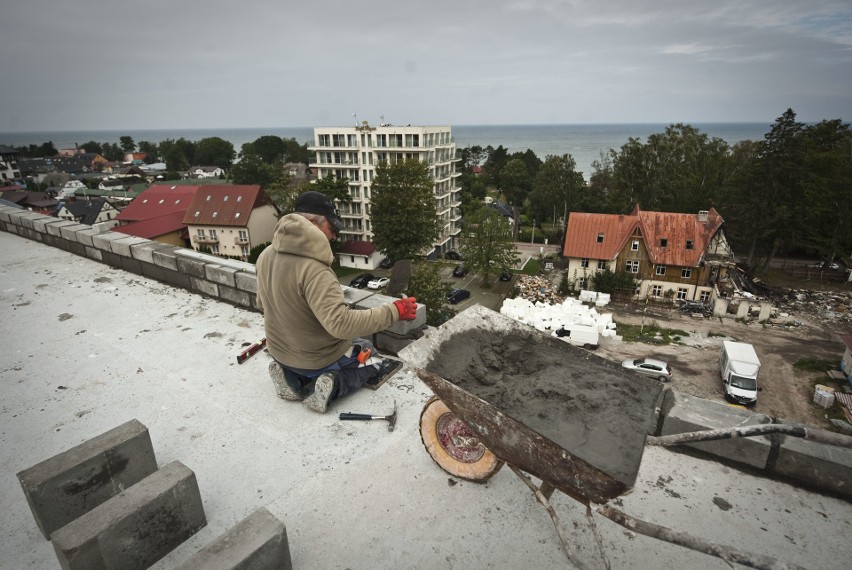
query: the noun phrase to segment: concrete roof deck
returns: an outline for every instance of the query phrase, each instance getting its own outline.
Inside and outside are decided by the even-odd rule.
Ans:
[[[286,524],[294,568],[570,568],[550,519],[525,486],[506,467],[484,485],[455,480],[433,463],[419,439],[419,413],[431,393],[411,371],[404,370],[376,391],[362,390],[319,416],[299,404],[278,399],[266,372],[269,356],[263,351],[241,366],[235,362],[242,345],[263,337],[262,316],[0,231],[0,317],[2,324],[0,439],[2,446],[0,568],[58,568],[52,545],[39,533],[15,473],[136,417],[149,428],[159,466],[178,459],[195,472],[209,524],[154,567],[172,568],[259,507],[265,507]],[[654,447],[646,449],[634,491],[612,502],[626,513],[714,541],[812,568],[847,568],[846,543],[852,532],[852,504],[698,458]],[[729,568],[718,559],[633,533],[597,516],[597,525],[613,568]],[[592,567],[601,567],[582,506],[558,492],[551,498],[562,526],[583,560]],[[389,414],[395,399],[399,410],[396,430],[389,433],[385,422],[341,422],[336,415],[343,410]]]

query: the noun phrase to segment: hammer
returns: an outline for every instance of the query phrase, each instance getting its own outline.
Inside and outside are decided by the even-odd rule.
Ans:
[[[393,411],[390,415],[384,416],[346,412],[342,412],[338,415],[340,420],[385,420],[389,422],[388,431],[393,431],[396,423],[397,411],[396,401],[394,399],[394,407]]]

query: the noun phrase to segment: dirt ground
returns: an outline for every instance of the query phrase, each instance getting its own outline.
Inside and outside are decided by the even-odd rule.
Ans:
[[[654,323],[661,327],[686,331],[690,335],[680,340],[685,344],[656,345],[634,342],[625,342],[603,337],[596,353],[608,359],[619,362],[628,358],[651,357],[667,361],[673,367],[673,378],[669,384],[676,390],[713,401],[726,402],[719,373],[718,358],[722,340],[733,340],[753,344],[762,364],[758,379],[761,390],[752,409],[756,412],[788,421],[824,428],[831,427],[823,409],[813,403],[814,383],[833,385],[826,373],[802,372],[792,366],[801,358],[810,357],[840,362],[845,348],[840,335],[846,332],[806,315],[794,315],[800,326],[785,326],[738,322],[732,315],[725,318],[694,317],[673,311],[648,312],[644,314],[616,309],[612,310],[615,322],[639,325]],[[611,312],[607,306],[601,312]]]

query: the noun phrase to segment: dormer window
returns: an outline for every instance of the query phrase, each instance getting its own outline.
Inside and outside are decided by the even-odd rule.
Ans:
[[[210,199],[211,201],[212,195],[208,195],[206,199],[209,203]]]
[[[242,197],[240,194],[238,197],[237,195],[236,201],[239,202],[241,201]]]
[[[213,212],[212,214],[212,218],[216,218],[218,213],[219,212]]]
[[[660,241],[660,247],[662,248],[666,248],[667,246],[667,242],[668,242],[667,238],[661,238]]]
[[[229,200],[229,196],[227,195],[225,195],[223,201],[226,202]]]
[[[686,240],[685,248],[688,250],[692,250],[694,247],[693,241],[691,240]]]
[[[597,234],[596,242],[599,243],[603,243],[604,241],[604,232],[603,234],[602,232]]]

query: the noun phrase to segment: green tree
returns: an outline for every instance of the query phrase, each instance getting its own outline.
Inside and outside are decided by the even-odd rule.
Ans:
[[[287,162],[309,164],[311,155],[307,143],[298,143],[293,137],[282,139],[284,147],[283,161]]]
[[[439,230],[433,191],[433,183],[425,163],[415,160],[405,160],[392,163],[382,162],[377,165],[375,178],[371,186],[371,221],[376,247],[393,259],[412,259],[418,257],[434,243],[437,238]]]
[[[259,156],[255,154],[249,154],[242,157],[231,169],[231,177],[234,184],[259,184],[264,191],[269,187],[271,183],[278,181],[283,175],[280,168],[263,162]]]
[[[104,143],[102,146],[102,151],[101,155],[108,160],[114,162],[123,161],[124,157],[124,153],[120,147],[115,143]]]
[[[308,189],[321,192],[333,201],[336,200],[340,203],[345,205],[351,203],[351,195],[349,189],[349,178],[338,178],[333,175],[328,175],[313,182]]]
[[[140,141],[138,145],[139,151],[147,154],[144,160],[146,164],[151,164],[159,160],[159,153],[157,145],[158,144],[147,141]]]
[[[531,214],[538,220],[544,220],[552,217],[554,225],[559,220],[563,221],[562,230],[568,213],[576,210],[582,199],[581,194],[585,189],[585,183],[581,173],[576,171],[576,163],[571,155],[567,154],[561,156],[549,155],[540,169],[533,184],[533,189],[529,196]]]
[[[499,175],[503,168],[509,160],[508,150],[501,145],[495,149],[490,145],[485,148],[486,158],[482,170],[482,174],[485,179],[486,184],[492,186],[499,186]]]
[[[446,297],[451,287],[441,281],[438,264],[422,261],[415,264],[415,269],[410,278],[407,293],[411,296],[416,297],[417,301],[425,305],[427,312],[427,324],[436,327],[441,325],[454,315],[454,311],[446,306]]]
[[[168,139],[160,142],[159,147],[160,155],[162,159],[166,164],[168,170],[175,171],[184,171],[188,169],[190,165],[195,164],[195,143],[182,137],[178,140]]]
[[[136,149],[136,145],[131,136],[125,135],[120,137],[120,147],[124,153],[133,153]]]
[[[241,151],[242,156],[249,154],[255,154],[264,162],[268,164],[273,164],[283,159],[285,152],[285,147],[284,142],[280,137],[273,135],[265,135],[256,139],[252,142],[243,144]]]
[[[634,292],[637,282],[632,275],[622,270],[614,271],[607,269],[602,271],[598,271],[591,276],[591,285],[595,291],[604,293],[613,294],[620,292]]]
[[[85,152],[89,153],[93,153],[103,155],[103,148],[101,144],[94,141],[89,141],[80,146]]]
[[[482,207],[467,223],[465,229],[465,236],[461,244],[461,250],[465,258],[465,265],[483,276],[483,285],[487,287],[490,283],[491,276],[498,275],[501,271],[515,265],[518,260],[512,236],[512,227],[501,214],[491,207]]]
[[[199,140],[195,145],[195,163],[203,166],[212,165],[222,168],[224,170],[229,170],[236,155],[233,144],[219,137],[209,137]]]
[[[502,169],[499,176],[499,186],[508,203],[514,205],[521,206],[523,205],[532,186],[532,182],[526,165],[523,160],[517,159],[511,159]]]

